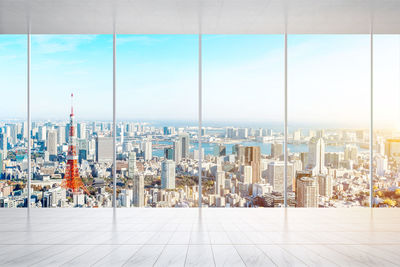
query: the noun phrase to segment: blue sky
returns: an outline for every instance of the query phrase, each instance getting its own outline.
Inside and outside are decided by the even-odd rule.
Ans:
[[[304,126],[332,125],[343,127],[368,127],[369,117],[369,37],[365,35],[289,35],[289,100],[289,124]],[[283,115],[283,59],[283,35],[205,35],[203,39],[203,72],[204,120],[218,124],[236,124],[253,122],[266,125],[271,123],[282,125]],[[117,117],[124,120],[193,121],[197,119],[197,96],[198,40],[196,35],[119,35],[117,41]],[[75,92],[77,118],[83,120],[112,120],[112,35],[32,35],[32,119],[67,119],[69,110],[69,94]],[[400,44],[398,35],[390,36],[375,36],[375,120],[385,126],[399,126],[400,72]],[[0,40],[0,87],[2,98],[13,101],[2,101],[0,108],[0,119],[26,118],[26,35],[1,35]]]

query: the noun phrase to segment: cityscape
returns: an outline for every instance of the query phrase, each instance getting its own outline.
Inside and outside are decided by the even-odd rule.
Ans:
[[[270,128],[221,127],[211,126],[203,127],[201,134],[202,148],[199,152],[198,126],[175,127],[170,125],[158,126],[145,122],[118,121],[116,127],[116,190],[117,207],[198,207],[199,189],[198,183],[199,157],[202,157],[202,207],[282,207],[284,203],[284,132]],[[86,207],[90,208],[113,207],[113,123],[104,121],[76,121],[72,103],[71,112],[65,121],[33,121],[31,130],[32,166],[31,199],[28,201],[27,174],[28,165],[27,152],[28,141],[27,122],[1,121],[0,126],[0,207],[9,208],[27,207],[50,208]],[[287,198],[289,207],[310,207],[317,208],[369,206],[369,129],[294,129],[288,135]],[[374,197],[373,202],[375,207],[400,207],[400,178],[399,174],[400,138],[392,138],[399,133],[392,131],[376,131],[374,135]]]

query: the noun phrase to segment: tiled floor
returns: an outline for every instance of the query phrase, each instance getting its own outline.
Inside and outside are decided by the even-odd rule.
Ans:
[[[202,209],[194,209],[118,209],[114,214],[112,209],[32,209],[29,214],[24,209],[0,209],[0,266],[305,266],[400,266],[400,209],[219,209]]]

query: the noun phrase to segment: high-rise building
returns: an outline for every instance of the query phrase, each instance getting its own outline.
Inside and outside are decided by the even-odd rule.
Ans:
[[[134,175],[133,186],[133,206],[138,207],[144,207],[144,175],[142,174],[136,174]]]
[[[217,171],[217,173],[215,181],[215,194],[217,195],[221,195],[221,189],[223,189],[225,184],[225,172],[223,171]]]
[[[0,144],[1,147],[0,147],[3,153],[3,159],[6,159],[7,158],[8,150],[8,146],[7,148],[8,144],[7,137],[5,133],[2,133],[0,137],[1,137]]]
[[[280,158],[283,154],[283,144],[281,143],[272,143],[271,146],[271,154],[272,158]]]
[[[179,135],[179,141],[181,149],[181,156],[183,159],[188,158],[190,157],[189,148],[190,150],[189,144],[190,146],[190,139],[189,134],[185,133],[183,133]]]
[[[41,141],[46,141],[46,137],[47,137],[46,133],[47,129],[46,126],[39,126],[38,135],[38,140]]]
[[[349,161],[349,160],[356,161],[357,161],[358,155],[358,147],[354,145],[347,145],[345,146],[344,155],[344,160]]]
[[[57,129],[57,143],[58,145],[62,145],[62,144],[66,143],[66,138],[65,131],[66,133],[65,126],[58,126]]]
[[[176,163],[179,163],[181,161],[182,157],[182,155],[180,143],[179,141],[174,141],[173,143],[174,159]]]
[[[260,182],[261,174],[260,162],[261,158],[260,147],[256,146],[247,146],[246,148],[245,146],[244,164],[252,167],[252,183],[258,183]]]
[[[226,146],[224,145],[218,145],[214,146],[214,155],[219,157],[220,156],[226,156]]]
[[[238,131],[238,138],[241,139],[246,139],[248,136],[248,129],[246,128],[239,128]]]
[[[48,132],[47,145],[47,150],[49,153],[50,158],[57,156],[57,131],[55,130],[51,130]]]
[[[164,189],[175,189],[175,162],[171,160],[165,160],[162,162],[161,171],[161,188]]]
[[[322,196],[330,198],[332,197],[333,186],[332,181],[332,176],[330,175],[325,174],[321,174],[317,176],[318,181],[319,195]]]
[[[78,123],[77,126],[77,135],[78,139],[86,139],[86,123],[82,122],[83,123]]]
[[[96,140],[96,161],[104,163],[105,162],[112,162],[113,158],[113,139],[110,137],[97,137]]]
[[[389,160],[392,159],[397,160],[395,161],[400,161],[400,139],[387,139],[385,143],[385,154]]]
[[[310,170],[303,170],[301,171],[296,171],[294,182],[293,189],[294,192],[297,192],[298,190],[297,188],[298,182],[297,182],[300,178],[305,177],[312,177],[312,171]]]
[[[308,163],[307,169],[311,169],[313,173],[313,175],[323,174],[327,173],[327,169],[325,166],[325,142],[323,138],[319,137],[312,137],[309,142]]]
[[[174,149],[170,148],[165,148],[164,151],[164,155],[165,159],[172,160],[174,160]]]
[[[128,177],[132,179],[133,179],[135,174],[136,174],[137,169],[136,162],[136,153],[134,152],[130,152],[128,156]]]
[[[316,180],[315,177],[301,177],[297,182],[297,186],[296,197],[297,207],[301,207],[314,208],[318,207],[318,185]]]
[[[144,153],[144,157],[145,161],[149,161],[152,160],[153,156],[152,155],[152,142],[151,140],[147,140],[142,143],[142,150]]]
[[[273,191],[283,193],[284,191],[284,171],[285,165],[283,161],[275,161],[270,163],[269,162],[267,171],[268,183],[272,186],[273,186]],[[287,168],[287,189],[288,191],[292,191],[293,179],[293,165],[292,163],[288,163]]]

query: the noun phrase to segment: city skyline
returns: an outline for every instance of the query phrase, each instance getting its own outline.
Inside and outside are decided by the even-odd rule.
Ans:
[[[327,123],[322,119],[328,117],[331,124],[322,126],[340,126],[369,127],[369,83],[368,56],[368,35],[327,35],[317,36],[289,35],[289,84],[288,91],[289,125],[309,126]],[[245,122],[251,120],[255,123],[283,123],[283,35],[260,36],[208,36],[203,36],[203,93],[204,123],[233,122]],[[122,120],[163,121],[197,121],[197,36],[147,35],[119,35],[117,42],[117,119]],[[66,96],[73,92],[79,96],[76,101],[79,108],[80,120],[112,120],[112,39],[110,35],[62,35],[58,36],[32,35],[32,120],[63,120],[67,107]],[[392,102],[399,97],[399,36],[375,36],[375,78],[374,113],[376,125],[399,127],[399,108]],[[26,36],[2,36],[0,48],[0,72],[7,74],[0,78],[5,97],[19,100],[2,105],[0,119],[26,118],[26,78]],[[320,88],[332,92],[329,96],[330,102],[337,103],[337,108],[327,109],[322,100],[327,99]],[[240,99],[244,103],[253,103],[245,109],[239,109],[233,104]],[[96,104],[92,104],[94,92],[96,96]]]

